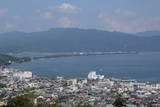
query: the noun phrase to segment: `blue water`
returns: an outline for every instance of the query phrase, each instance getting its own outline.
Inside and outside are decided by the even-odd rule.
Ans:
[[[115,77],[127,79],[149,80],[160,80],[160,54],[150,53],[145,53],[141,54],[123,54],[99,56],[87,56],[71,57],[55,58],[42,60],[38,60],[26,63],[20,64],[15,64],[11,65],[11,67],[20,69],[21,70],[28,70],[39,76],[55,77],[59,76],[68,77],[87,77],[87,75],[91,70],[97,71],[97,74],[102,74],[106,76],[107,77]]]

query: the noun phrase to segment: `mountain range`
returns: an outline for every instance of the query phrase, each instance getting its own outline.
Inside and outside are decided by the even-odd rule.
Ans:
[[[81,51],[90,52],[95,52],[99,51],[103,52],[118,51],[132,51],[145,52],[152,51],[156,52],[160,51],[160,33],[159,31],[139,32],[141,33],[131,34],[119,32],[112,32],[93,29],[88,29],[68,28],[54,28],[46,31],[36,32],[27,33],[23,32],[15,32],[1,33],[0,36],[0,52],[3,53],[16,52],[14,53],[21,52],[83,52]]]
[[[160,31],[146,31],[144,32],[140,32],[136,33],[136,35],[141,36],[160,36]]]

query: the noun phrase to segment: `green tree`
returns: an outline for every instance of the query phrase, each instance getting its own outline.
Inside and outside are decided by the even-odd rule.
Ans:
[[[114,106],[117,107],[126,107],[126,101],[122,96],[122,94],[118,94],[116,97],[115,101],[113,103]]]
[[[22,96],[18,96],[9,100],[7,104],[7,107],[34,107],[34,104],[32,99],[24,95],[20,95]]]
[[[7,107],[7,105],[3,105],[1,106],[0,107]]]
[[[39,103],[34,107],[62,107],[58,99],[54,100],[52,103],[54,104],[49,104]]]
[[[0,88],[2,88],[6,87],[6,84],[0,83]]]
[[[87,102],[83,101],[78,102],[75,106],[76,107],[90,107],[90,106]]]
[[[40,104],[36,105],[36,107],[61,107],[61,105],[59,104]]]

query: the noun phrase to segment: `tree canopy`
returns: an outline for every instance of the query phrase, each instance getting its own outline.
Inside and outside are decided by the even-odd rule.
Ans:
[[[34,107],[34,104],[32,99],[24,95],[20,95],[22,96],[18,96],[9,100],[7,104],[7,107]]]
[[[116,97],[115,101],[113,103],[114,106],[117,107],[126,107],[126,101],[122,96],[122,94],[118,94]]]

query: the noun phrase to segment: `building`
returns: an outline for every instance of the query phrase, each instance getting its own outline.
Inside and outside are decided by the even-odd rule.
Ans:
[[[18,80],[23,80],[28,79],[33,77],[33,73],[31,72],[14,72],[13,75],[13,79]]]
[[[104,75],[97,75],[95,71],[91,71],[93,72],[89,72],[88,77],[88,79],[94,80],[99,79],[103,79],[104,77]]]

